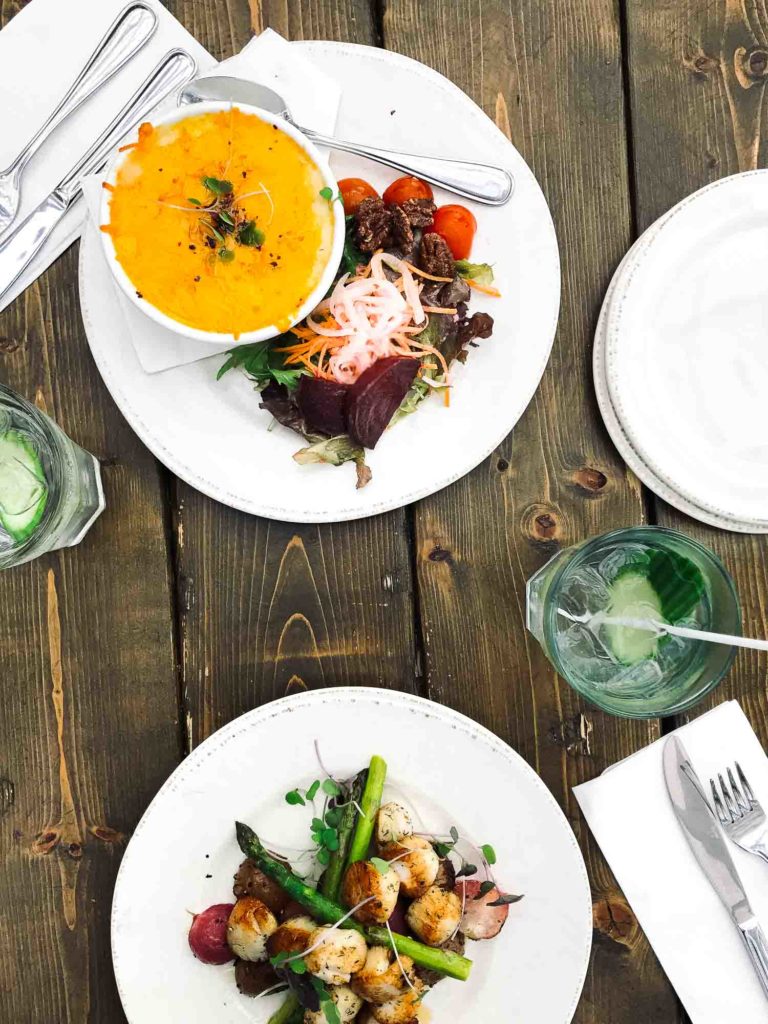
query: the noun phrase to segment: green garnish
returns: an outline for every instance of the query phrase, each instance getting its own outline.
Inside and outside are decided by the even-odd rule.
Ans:
[[[339,796],[342,791],[338,783],[331,779],[325,779],[322,783],[322,788],[325,793],[330,796]]]
[[[468,877],[477,873],[477,866],[468,862],[464,862],[461,867],[456,873],[456,879],[466,876]]]
[[[263,231],[255,225],[255,221],[251,220],[241,225],[238,229],[237,234],[237,239],[240,244],[252,247],[259,247],[265,242],[265,235]]]
[[[481,846],[482,852],[488,864],[492,866],[496,863],[497,857],[494,848],[489,844],[485,844]]]
[[[277,351],[276,346],[288,340],[284,335],[278,338],[266,341],[240,345],[227,353],[227,359],[218,372],[217,380],[232,368],[242,367],[260,390],[272,382],[285,386],[290,390],[295,389],[304,371],[300,369],[286,368],[284,362],[285,354]]]
[[[320,786],[320,780],[315,780],[306,792],[306,796],[309,801],[313,800]]]
[[[465,259],[456,261],[454,265],[457,273],[463,278],[473,280],[480,285],[488,287],[492,285],[494,280],[494,276],[492,266],[486,263],[472,263]]]
[[[298,789],[295,789],[285,794],[285,800],[290,805],[298,805],[305,806],[305,801]]]
[[[488,880],[482,882],[478,894],[474,898],[474,900],[478,900],[492,891],[495,887],[494,881]]]
[[[225,247],[221,247],[218,251],[219,258],[224,262],[232,262],[235,258],[235,254],[234,250],[229,249]]]
[[[330,186],[325,186],[319,191],[319,195],[324,199],[331,201],[333,198],[333,191]]]
[[[201,179],[202,185],[210,192],[217,196],[227,196],[233,192],[233,186],[231,181],[224,179],[220,179],[210,176],[206,176]]]
[[[312,976],[310,980],[313,987],[319,998],[320,1006],[324,1013],[327,1024],[341,1024],[341,1018],[337,1006],[333,1001],[329,991],[325,984],[319,978]]]
[[[370,861],[378,872],[383,875],[387,873],[387,871],[391,870],[391,866],[389,862],[379,857],[372,857]]]
[[[226,210],[222,210],[218,215],[220,220],[231,227],[235,227],[235,222],[231,216]]]
[[[201,207],[202,205],[201,201],[193,197],[188,197],[187,201],[192,205],[196,207]]]

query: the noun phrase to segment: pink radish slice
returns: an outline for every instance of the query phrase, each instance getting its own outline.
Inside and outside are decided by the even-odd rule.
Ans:
[[[215,904],[195,916],[189,931],[188,939],[190,947],[195,957],[204,963],[214,965],[222,965],[234,961],[234,955],[227,944],[227,922],[234,904]]]
[[[480,940],[493,938],[500,932],[507,919],[509,909],[508,905],[493,907],[487,905],[499,899],[499,891],[494,887],[489,892],[478,898],[481,886],[481,881],[461,879],[456,885],[454,891],[465,903],[460,929],[469,939]]]

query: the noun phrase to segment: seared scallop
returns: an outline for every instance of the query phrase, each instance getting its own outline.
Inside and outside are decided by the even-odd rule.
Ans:
[[[402,894],[415,899],[424,894],[434,883],[440,867],[440,859],[428,841],[420,837],[406,836],[400,840],[386,845],[380,850],[382,858],[392,862],[392,867],[399,877]]]
[[[406,808],[397,802],[390,802],[381,806],[378,812],[376,822],[376,841],[379,848],[400,839],[413,834],[413,824],[410,814]]]
[[[308,971],[330,985],[344,985],[349,983],[351,976],[362,968],[366,960],[367,948],[365,940],[360,933],[352,929],[331,929],[331,926],[324,926],[315,930],[310,937],[310,947],[318,945],[305,955]]]
[[[392,868],[382,873],[370,861],[359,861],[350,865],[345,874],[342,885],[342,897],[347,906],[353,907],[367,899],[371,901],[356,909],[354,916],[358,921],[367,924],[382,924],[388,920],[396,905],[400,887],[400,878]]]
[[[241,959],[256,962],[267,960],[267,940],[277,928],[277,920],[270,910],[256,897],[246,896],[237,901],[230,914],[227,926],[227,941],[234,954]]]
[[[410,989],[404,994],[395,999],[382,1004],[371,1006],[372,1015],[378,1024],[418,1024],[418,1015],[424,988],[421,983],[417,982],[414,989]]]
[[[416,980],[412,960],[407,956],[400,954],[400,965],[392,949],[381,946],[374,946],[369,948],[364,966],[352,979],[351,986],[357,994],[370,1003],[381,1004],[398,998],[408,989],[408,981],[414,984]]]
[[[412,902],[407,911],[406,918],[409,927],[422,941],[431,946],[439,946],[448,941],[458,928],[462,917],[462,902],[455,892],[445,890],[434,884],[423,895]]]
[[[361,1008],[363,1003],[362,999],[354,993],[348,985],[340,985],[329,988],[331,998],[338,1010],[340,1021],[344,1024],[355,1019]],[[326,1015],[322,1008],[315,1012],[307,1010],[304,1015],[304,1024],[326,1024]]]
[[[267,951],[270,958],[282,953],[294,954],[303,952],[310,944],[310,940],[313,933],[317,928],[316,922],[310,917],[304,915],[286,921],[278,926],[276,930],[270,935],[267,941]]]

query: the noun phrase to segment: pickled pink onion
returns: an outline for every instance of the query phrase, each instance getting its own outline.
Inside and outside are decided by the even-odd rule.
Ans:
[[[365,370],[379,359],[394,355],[420,358],[421,352],[406,353],[403,349],[403,335],[419,332],[427,322],[420,298],[420,288],[406,263],[388,253],[378,252],[371,259],[369,277],[353,277],[347,273],[339,280],[330,296],[319,305],[307,319],[307,325],[320,336],[339,340],[330,342],[328,368],[333,377],[341,383],[353,383]],[[402,276],[396,285],[386,277],[385,266]]]

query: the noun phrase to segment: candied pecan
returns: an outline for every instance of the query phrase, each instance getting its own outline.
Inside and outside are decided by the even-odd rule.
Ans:
[[[475,338],[486,338],[490,337],[492,332],[494,323],[493,319],[489,314],[481,312],[477,312],[467,319],[463,318],[459,323],[458,328],[458,340],[461,347],[463,347],[469,343]]]
[[[412,227],[425,227],[431,223],[436,209],[435,203],[430,199],[411,198],[404,201],[401,205]]]
[[[368,197],[361,202],[355,214],[356,226],[356,240],[361,252],[372,253],[384,247],[389,239],[392,221],[392,212],[378,197]]]
[[[454,262],[452,254],[445,240],[439,235],[435,233],[426,233],[422,238],[419,251],[419,267],[427,273],[438,277],[453,278],[454,272]]]
[[[406,214],[401,206],[394,204],[390,208],[392,219],[391,230],[392,240],[398,247],[404,251],[408,251],[414,242],[413,230]]]

